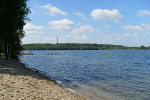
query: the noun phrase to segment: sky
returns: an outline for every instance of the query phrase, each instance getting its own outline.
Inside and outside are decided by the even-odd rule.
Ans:
[[[31,0],[26,3],[30,6],[31,13],[27,16],[32,20],[30,21],[26,21],[26,25],[24,26],[25,36],[22,40],[23,44],[34,43],[49,43],[53,44],[57,43],[57,36],[58,38],[58,43],[87,43],[108,44],[128,46],[139,46],[143,45],[146,46],[150,46],[150,0]]]

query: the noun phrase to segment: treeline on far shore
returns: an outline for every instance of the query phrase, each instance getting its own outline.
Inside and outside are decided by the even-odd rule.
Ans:
[[[24,44],[22,45],[25,51],[26,50],[150,50],[150,46],[146,47],[143,45],[139,47],[131,47],[119,45],[105,44],[96,44],[80,43],[61,43],[53,44],[47,43],[41,44],[43,43],[38,43],[34,44],[35,43],[31,44]]]

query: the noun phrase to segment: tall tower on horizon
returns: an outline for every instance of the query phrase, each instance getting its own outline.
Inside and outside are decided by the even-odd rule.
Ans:
[[[58,43],[58,36],[57,38],[57,45]]]

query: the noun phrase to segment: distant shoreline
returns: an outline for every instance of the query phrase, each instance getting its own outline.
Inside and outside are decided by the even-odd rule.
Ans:
[[[84,43],[86,44],[76,43],[64,43],[50,44],[46,43],[44,44],[38,43],[36,44],[22,44],[22,45],[25,51],[26,50],[150,50],[150,46],[146,47],[143,45],[139,47],[131,47],[119,45],[105,44],[88,44]]]

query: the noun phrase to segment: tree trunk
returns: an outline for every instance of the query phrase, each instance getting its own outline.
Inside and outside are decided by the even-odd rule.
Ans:
[[[8,56],[9,58],[11,54],[10,49],[10,44],[8,44]]]
[[[5,58],[8,59],[7,48],[6,35],[5,36],[4,44],[5,48]]]

